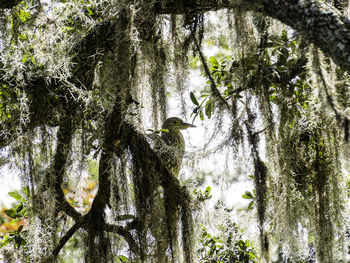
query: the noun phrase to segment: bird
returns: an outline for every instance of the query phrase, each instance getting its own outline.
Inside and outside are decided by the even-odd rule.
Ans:
[[[174,262],[174,260],[177,256],[179,251],[177,238],[178,238],[179,202],[178,198],[173,193],[171,184],[165,184],[161,195],[158,191],[158,197],[163,195],[164,201],[163,212],[165,216],[165,220],[156,219],[152,221],[158,224],[151,230],[158,238],[157,249],[159,258],[158,262]],[[190,127],[196,127],[195,125],[188,123],[177,117],[171,117],[166,119],[162,125],[161,135],[155,145],[155,149],[162,163],[167,169],[169,173],[176,178],[178,177],[185,150],[185,141],[181,131]],[[159,210],[154,209],[153,215],[161,214]],[[167,251],[171,251],[171,256],[167,255]]]
[[[195,125],[185,122],[181,119],[177,117],[171,117],[166,119],[162,125],[161,136],[160,135],[161,143],[156,143],[156,148],[159,154],[160,158],[162,162],[168,170],[173,176],[177,177],[180,171],[181,165],[183,158],[185,150],[185,141],[181,131],[190,127],[196,127]]]

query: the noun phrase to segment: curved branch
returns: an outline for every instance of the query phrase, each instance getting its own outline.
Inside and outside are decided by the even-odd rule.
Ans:
[[[66,233],[60,240],[59,243],[53,251],[52,254],[55,258],[57,256],[63,247],[66,243],[74,234],[82,225],[82,222],[78,222],[74,224]]]
[[[228,108],[229,108],[229,106],[227,102],[221,95],[218,89],[207,64],[204,56],[193,32],[191,34],[195,45],[198,52],[204,68],[205,72],[209,79],[211,83],[211,85],[210,85],[213,96],[220,100],[218,101],[223,104]]]
[[[112,232],[118,234],[122,236],[128,244],[130,248],[130,249],[135,255],[139,255],[140,253],[140,249],[130,232],[128,231],[124,228],[120,226],[110,224],[106,224],[104,230],[108,232]]]
[[[51,183],[56,195],[56,201],[59,208],[64,211],[70,216],[76,220],[80,220],[81,216],[67,201],[64,196],[63,192],[62,187],[63,180],[66,169],[66,165],[69,154],[70,149],[74,130],[72,116],[72,111],[74,111],[74,105],[67,105],[65,113],[61,117],[57,134],[57,147],[52,170],[53,172],[53,182],[48,182],[50,185]],[[47,179],[50,180],[50,178]]]
[[[57,198],[59,203],[60,203],[60,209],[63,211],[77,222],[81,220],[82,219],[82,215],[75,209],[71,206],[65,198],[64,196],[61,196]]]
[[[119,51],[116,55],[117,66],[111,78],[115,80],[115,91],[117,95],[115,101],[112,112],[105,122],[105,136],[103,141],[102,150],[99,166],[99,185],[97,194],[92,204],[92,213],[99,211],[98,214],[102,214],[103,210],[108,203],[110,198],[110,164],[115,151],[114,146],[114,142],[121,137],[121,127],[126,110],[125,100],[126,102],[127,91],[131,85],[130,78],[130,69],[131,62],[130,41],[125,32],[127,30],[128,22],[125,12],[121,12],[120,16],[115,23],[115,27],[119,30],[114,33],[116,34],[115,39],[119,39],[114,48]]]
[[[132,153],[140,152],[140,149],[142,149],[143,155],[149,157],[139,161],[147,162],[147,166],[146,164],[145,167],[149,167],[150,163],[152,164],[152,168],[160,175],[160,181],[162,186],[171,189],[174,199],[181,200],[182,198],[182,189],[180,185],[179,180],[174,176],[172,174],[163,163],[157,153],[152,149],[145,136],[134,128],[130,123],[124,122],[122,126],[123,132],[126,136],[126,140],[134,142],[129,145],[129,147]]]

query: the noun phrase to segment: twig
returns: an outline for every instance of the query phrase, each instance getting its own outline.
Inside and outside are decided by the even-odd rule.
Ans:
[[[195,36],[193,32],[191,34],[195,45],[198,52],[203,65],[205,71],[211,83],[211,90],[214,96],[218,98],[222,104],[223,103],[228,108],[229,108],[229,104],[227,102],[221,95],[211,74],[208,66],[206,62],[203,54],[197,41]]]

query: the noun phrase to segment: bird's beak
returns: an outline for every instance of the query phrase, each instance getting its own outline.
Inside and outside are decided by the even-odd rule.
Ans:
[[[186,128],[193,127],[197,127],[195,125],[188,123],[183,123],[184,127]]]

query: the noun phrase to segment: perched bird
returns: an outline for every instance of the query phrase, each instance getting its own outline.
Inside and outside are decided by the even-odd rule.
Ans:
[[[178,236],[179,208],[179,203],[178,196],[174,194],[171,184],[163,186],[162,194],[164,202],[163,208],[155,207],[152,214],[156,217],[153,221],[155,224],[151,230],[157,240],[157,248],[158,262],[173,262],[178,256],[179,251]],[[185,122],[179,118],[175,117],[170,117],[163,122],[161,135],[159,139],[155,144],[155,148],[163,164],[174,177],[177,177],[180,171],[181,165],[185,150],[185,141],[181,132],[181,130],[191,127],[197,127],[193,125]],[[157,219],[157,215],[161,214],[165,214],[165,219]],[[158,197],[161,196],[159,191]]]
[[[185,141],[180,131],[187,128],[192,127],[196,127],[196,126],[185,122],[179,118],[175,117],[171,117],[166,119],[162,126],[162,130],[161,137],[162,142],[157,144],[156,143],[156,148],[159,153],[161,159],[163,163],[174,176],[178,176],[180,169],[185,150]]]

